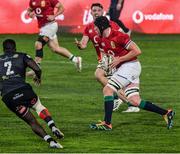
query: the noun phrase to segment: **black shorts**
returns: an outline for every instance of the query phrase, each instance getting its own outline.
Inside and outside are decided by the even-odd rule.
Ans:
[[[26,114],[29,109],[30,108],[36,103],[38,98],[36,94],[33,90],[31,86],[30,85],[26,85],[28,86],[25,86],[10,92],[8,94],[4,95],[2,99],[4,103],[5,103],[7,107],[17,115],[20,117],[22,117]]]

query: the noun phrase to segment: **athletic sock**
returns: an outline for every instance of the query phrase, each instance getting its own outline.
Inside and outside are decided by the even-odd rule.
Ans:
[[[127,102],[128,107],[134,106],[129,102]]]
[[[104,103],[105,113],[104,122],[105,120],[106,124],[110,125],[108,124],[111,124],[112,114],[113,109],[113,105],[114,97],[112,96],[105,96],[104,99]]]
[[[117,94],[118,93],[113,92],[115,93],[113,93],[114,99],[118,99],[119,98]]]
[[[52,141],[54,141],[54,140],[50,135],[46,135],[45,137],[44,135],[44,140],[49,143]]]
[[[40,112],[39,117],[45,121],[48,125],[51,130],[54,125],[56,128],[54,121],[53,121],[51,116],[48,110],[46,109],[45,109]]]
[[[72,55],[71,55],[69,59],[73,62],[76,63],[78,62],[78,60],[76,56]]]
[[[157,106],[157,105],[154,104],[148,101],[142,100],[140,103],[139,107],[142,109],[153,112],[157,113],[161,115],[165,115],[168,111],[167,110]]]

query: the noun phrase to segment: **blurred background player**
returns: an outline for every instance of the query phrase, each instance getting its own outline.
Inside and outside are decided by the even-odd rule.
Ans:
[[[123,31],[129,35],[130,35],[131,31],[127,28],[119,18],[122,10],[123,9],[124,1],[125,0],[111,0],[108,14],[110,16],[110,20],[114,21],[115,22],[121,27]]]
[[[117,71],[113,73],[107,84],[103,90],[104,98],[104,102],[105,112],[104,121],[96,124],[92,124],[91,127],[92,129],[103,130],[111,130],[112,128],[111,122],[113,106],[113,102],[114,98],[113,93],[119,91],[117,90],[123,89],[125,94],[127,98],[130,103],[143,109],[149,111],[159,114],[163,116],[167,124],[167,128],[170,129],[173,123],[173,119],[175,112],[170,109],[168,110],[162,108],[149,101],[142,100],[139,94],[139,83],[140,83],[139,79],[141,72],[141,65],[137,58],[141,53],[141,51],[137,45],[130,39],[128,35],[112,29],[108,20],[106,17],[101,16],[96,19],[94,23],[96,26],[96,30],[100,37],[95,40],[100,44],[103,51],[107,54],[113,54],[114,56],[112,63],[110,65],[111,68],[117,68]]]
[[[83,36],[81,40],[82,41],[77,41],[75,42],[79,49],[84,49],[86,48],[89,41],[90,40],[91,40],[93,44],[95,49],[96,49],[96,53],[98,57],[98,63],[97,68],[95,72],[95,76],[97,80],[103,87],[107,84],[108,80],[108,77],[112,75],[113,71],[115,71],[115,69],[111,69],[109,66],[110,62],[111,64],[112,57],[104,54],[102,54],[100,47],[97,41],[96,42],[97,32],[93,29],[95,28],[94,23],[93,21],[92,23],[88,24],[85,29],[84,32]],[[91,14],[93,18],[94,22],[96,18],[103,15],[103,8],[102,4],[98,3],[93,3],[91,6]],[[117,110],[122,103],[121,98],[120,100],[115,92],[114,108],[113,109],[114,111]],[[137,107],[135,107],[131,105],[129,105],[128,109],[122,112],[138,112],[141,110]],[[120,30],[120,28],[115,22],[111,21],[110,22],[111,27],[115,30]],[[123,94],[122,90],[121,93],[122,94]]]
[[[82,63],[82,59],[81,57],[77,57],[75,56],[67,50],[67,49],[60,46],[59,45],[56,33],[57,33],[58,29],[58,25],[56,21],[55,20],[56,17],[64,12],[64,8],[62,4],[57,0],[30,0],[29,5],[29,7],[27,11],[28,15],[32,18],[36,17],[38,22],[38,26],[40,30],[39,36],[35,44],[36,53],[35,58],[36,63],[40,64],[43,58],[43,47],[47,44],[52,51],[58,54],[70,59],[75,65],[76,66],[78,71],[80,72],[82,67],[81,61]],[[34,74],[31,70],[30,72],[27,72],[27,76],[31,76]]]
[[[64,148],[60,144],[55,141],[51,136],[47,134],[43,128],[37,121],[33,114],[31,113],[30,108],[31,108],[37,112],[38,116],[46,122],[54,135],[59,139],[64,137],[63,133],[57,128],[47,108],[46,108],[41,104],[40,100],[32,88],[31,85],[25,82],[25,76],[26,68],[28,67],[32,69],[35,73],[34,81],[37,86],[41,83],[41,70],[34,60],[29,56],[23,53],[17,52],[16,51],[16,44],[14,40],[8,39],[3,42],[3,48],[4,54],[0,56],[0,90],[3,102],[4,102],[6,106],[20,118],[24,120],[32,129],[34,133],[35,133],[49,143],[50,147],[55,148]]]

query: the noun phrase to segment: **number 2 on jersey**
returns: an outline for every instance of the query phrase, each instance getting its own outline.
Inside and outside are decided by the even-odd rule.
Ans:
[[[7,67],[6,75],[10,75],[14,74],[14,71],[12,69],[11,71],[12,63],[11,61],[8,61],[4,63],[4,67]]]

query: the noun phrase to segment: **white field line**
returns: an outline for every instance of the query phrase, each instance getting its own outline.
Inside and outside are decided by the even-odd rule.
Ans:
[[[65,64],[72,65],[72,62],[68,61],[57,61],[45,60],[47,61],[43,61],[42,63],[53,64]],[[142,65],[142,68],[156,68],[165,69],[169,69],[169,67],[165,66],[160,66],[156,65],[152,66],[154,65]],[[97,66],[97,63],[93,63],[83,62],[82,65],[83,66],[87,67],[85,68],[93,66]]]

